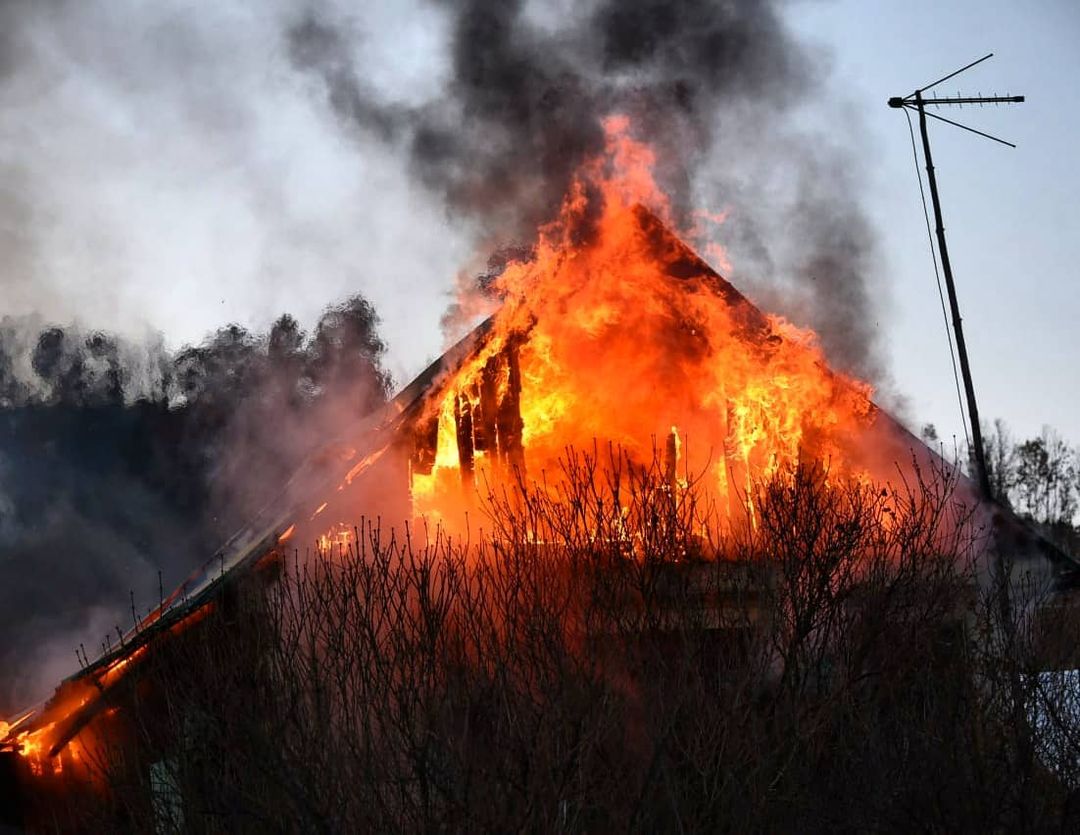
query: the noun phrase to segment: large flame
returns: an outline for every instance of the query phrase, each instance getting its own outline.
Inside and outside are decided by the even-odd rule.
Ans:
[[[680,476],[696,476],[728,515],[745,513],[752,484],[807,455],[829,462],[831,471],[863,476],[852,452],[871,415],[870,386],[828,370],[813,333],[759,312],[676,239],[670,205],[652,177],[653,152],[630,136],[628,119],[615,117],[606,120],[607,151],[580,171],[556,221],[543,229],[531,258],[511,263],[495,281],[494,294],[503,300],[482,351],[447,380],[437,405],[437,445],[433,465],[412,473],[415,512],[448,523],[482,490],[499,485],[515,468],[525,468],[531,481],[555,466],[567,447],[591,448],[595,441],[617,444],[628,455],[648,462],[657,450],[673,447]]]
[[[520,477],[535,485],[557,468],[568,447],[591,449],[595,443],[616,445],[628,458],[647,464],[660,454],[672,491],[695,479],[726,520],[753,520],[753,484],[807,457],[828,462],[831,473],[863,479],[870,476],[863,439],[874,418],[870,386],[828,370],[814,335],[775,316],[765,316],[678,240],[668,201],[653,180],[653,151],[631,138],[629,120],[615,116],[606,121],[607,150],[580,170],[555,222],[543,228],[531,257],[510,263],[490,287],[491,325],[473,353],[437,387],[424,412],[405,427],[417,436],[410,482],[414,516],[432,518],[454,532],[485,492],[516,484]],[[61,749],[73,764],[83,742],[70,736],[73,716],[105,705],[111,689],[148,651],[147,645],[64,684],[40,715],[0,724],[0,741],[20,749],[37,774],[62,770]],[[314,498],[307,512],[275,528],[274,544],[302,543],[314,526],[318,551],[329,553],[357,546],[351,513],[367,510],[347,502],[350,484],[369,472],[398,440],[381,437],[364,458],[351,448],[345,459],[351,468],[335,493]],[[169,627],[173,635],[204,617],[213,604],[205,604]],[[175,599],[173,595],[139,626],[150,627]]]

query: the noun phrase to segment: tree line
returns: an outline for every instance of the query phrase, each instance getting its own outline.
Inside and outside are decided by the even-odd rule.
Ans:
[[[992,495],[999,502],[1033,524],[1056,545],[1080,554],[1080,446],[1074,446],[1052,427],[1044,426],[1039,434],[1028,438],[1017,438],[1003,420],[999,418],[982,427],[984,452]],[[922,439],[933,446],[941,442],[934,424],[925,424],[921,432]],[[970,446],[967,455],[969,472],[974,470],[973,455]]]
[[[160,587],[173,588],[251,517],[311,449],[385,401],[392,382],[382,364],[385,349],[375,309],[360,295],[329,307],[309,331],[287,313],[262,332],[232,324],[219,328],[197,344],[170,351],[156,339],[133,342],[118,335],[12,317],[0,317],[0,665],[0,715],[11,713],[45,696],[76,664],[70,648],[84,641],[93,650],[115,623],[130,623],[131,591],[141,612],[158,603]]]

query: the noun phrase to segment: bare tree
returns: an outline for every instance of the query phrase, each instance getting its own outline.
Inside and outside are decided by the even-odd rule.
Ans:
[[[1006,506],[1011,506],[1012,494],[1017,484],[1017,457],[1016,444],[1003,420],[996,417],[991,430],[984,427],[982,436],[985,448],[985,460],[987,464],[989,481],[994,498]]]
[[[663,462],[635,462],[616,449],[567,452],[559,471],[486,496],[484,525],[461,542],[433,528],[386,529],[364,520],[344,546],[281,555],[276,581],[235,586],[202,621],[151,652],[110,713],[82,734],[96,782],[79,807],[57,803],[49,812],[61,830],[77,814],[82,826],[143,831],[568,831],[1048,831],[1065,825],[1080,755],[1080,724],[1064,681],[1037,674],[1051,667],[1047,635],[1057,636],[1056,656],[1077,635],[1074,619],[1024,621],[1019,644],[1006,646],[973,570],[980,541],[967,509],[952,497],[953,473],[916,471],[910,483],[891,486],[838,480],[821,464],[807,462],[754,486],[746,524],[722,525],[691,476],[674,485]],[[1052,732],[1030,747],[1029,714]],[[1025,686],[1018,727],[1016,680]]]
[[[1075,453],[1054,430],[1044,427],[1040,435],[1017,446],[1017,475],[1016,486],[1020,509],[1037,521],[1049,525],[1070,524],[1076,511],[1077,499],[1074,486],[1076,469]]]

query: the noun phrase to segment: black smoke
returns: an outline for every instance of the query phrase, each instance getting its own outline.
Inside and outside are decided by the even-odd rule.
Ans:
[[[431,239],[454,231],[416,217],[418,207],[400,194],[374,195],[357,187],[326,195],[325,162],[341,167],[341,181],[362,180],[400,153],[414,179],[483,240],[483,254],[527,251],[538,225],[552,216],[579,162],[601,149],[600,118],[616,111],[632,116],[635,132],[658,149],[661,181],[684,213],[692,207],[731,210],[718,234],[734,267],[733,280],[764,306],[819,329],[833,362],[876,376],[873,236],[861,207],[859,161],[835,130],[824,134],[800,121],[809,105],[822,110],[825,69],[816,52],[793,36],[780,0],[583,0],[434,0],[420,8],[445,36],[430,55],[394,54],[396,4],[361,4],[353,0],[226,0],[195,12],[185,3],[127,4],[65,0],[0,0],[0,91],[6,115],[0,159],[0,248],[4,311],[36,310],[53,319],[116,314],[109,326],[137,333],[140,300],[165,298],[164,285],[265,288],[265,299],[237,290],[258,318],[282,287],[310,286],[377,260],[391,290],[379,299],[382,312],[412,265],[427,264],[431,297],[460,264],[421,262],[400,240],[423,252]],[[10,659],[33,655],[17,643],[48,638],[67,655],[85,632],[124,626],[129,588],[143,608],[156,602],[159,566],[166,590],[239,525],[318,434],[385,395],[381,342],[363,303],[336,310],[309,333],[287,318],[264,334],[229,326],[181,353],[36,319],[0,322],[0,644],[0,705],[16,702]],[[404,96],[396,82],[400,62],[434,66],[435,88]],[[329,114],[367,163],[349,173],[336,133],[322,137],[312,105]],[[385,65],[373,75],[368,49],[374,46]]]
[[[267,333],[252,333],[237,325],[224,326],[200,344],[171,353],[150,345],[134,345],[108,334],[8,318],[0,321],[0,600],[0,716],[43,696],[76,666],[75,648],[83,643],[91,658],[133,622],[132,605],[140,617],[201,563],[259,507],[274,495],[311,448],[384,402],[391,383],[381,364],[385,350],[373,307],[359,295],[327,310],[309,335],[288,315],[281,316]]]
[[[479,215],[501,233],[528,234],[552,215],[580,163],[604,147],[600,118],[616,111],[633,116],[638,132],[660,147],[671,185],[684,184],[696,156],[708,148],[715,118],[725,100],[754,98],[765,107],[780,107],[806,84],[807,68],[771,3],[650,0],[643,2],[600,1],[554,29],[539,25],[522,0],[458,0],[441,5],[452,15],[449,49],[452,76],[440,101],[410,110],[381,102],[378,93],[363,82],[352,59],[348,32],[312,11],[288,31],[289,51],[297,67],[320,76],[328,103],[348,126],[381,139],[404,141],[419,179],[445,196],[451,209]]]
[[[364,81],[355,61],[366,39],[393,37],[393,32],[355,32],[326,4],[316,4],[287,31],[286,42],[295,67],[318,81],[320,92],[345,129],[361,142],[372,139],[403,147],[418,180],[444,198],[448,211],[477,219],[492,248],[531,240],[539,225],[553,216],[578,165],[603,147],[602,117],[616,112],[630,115],[636,134],[657,148],[660,179],[682,217],[694,206],[731,207],[731,228],[719,231],[743,287],[774,308],[818,329],[834,362],[876,378],[882,373],[874,339],[873,238],[859,200],[860,179],[853,171],[834,177],[855,155],[835,139],[806,131],[797,124],[804,102],[823,95],[824,68],[818,54],[795,39],[784,19],[785,5],[774,0],[603,0],[574,4],[494,0],[452,0],[431,4],[448,18],[447,78],[437,98],[407,109]],[[767,180],[778,175],[799,187],[775,189]],[[785,254],[782,240],[796,236],[799,250]]]

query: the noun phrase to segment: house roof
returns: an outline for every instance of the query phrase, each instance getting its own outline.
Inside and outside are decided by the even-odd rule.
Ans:
[[[431,399],[440,396],[444,380],[483,347],[492,330],[493,318],[488,318],[421,373],[390,402],[314,452],[273,500],[106,654],[62,681],[49,699],[13,721],[6,744],[25,731],[33,732],[51,726],[50,754],[54,755],[108,704],[110,693],[136,666],[149,645],[199,613],[231,583],[255,570],[264,556],[275,550],[311,512],[312,497],[332,496],[365,472],[395,441],[411,435]],[[647,210],[638,207],[635,214],[647,239],[662,253],[666,272],[674,280],[697,280],[708,282],[736,314],[741,328],[765,334],[771,328],[767,317]],[[1005,508],[988,502],[997,538],[1008,543],[1007,547],[1033,553],[1050,564],[1060,586],[1072,585],[1080,576],[1080,565]],[[915,451],[948,467],[947,463],[883,409],[876,408],[875,419],[896,442],[896,450]],[[344,459],[327,451],[354,446]]]

